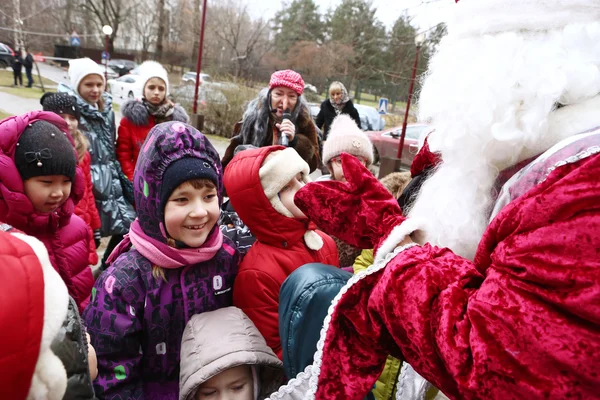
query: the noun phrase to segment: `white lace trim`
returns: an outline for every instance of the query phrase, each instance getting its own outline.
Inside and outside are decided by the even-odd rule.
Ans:
[[[368,276],[382,269],[394,258],[403,251],[418,245],[415,243],[410,243],[404,246],[397,247],[393,252],[388,254],[385,258],[377,262],[358,274],[353,276],[340,291],[333,300],[328,310],[328,314],[324,320],[323,327],[320,334],[320,338],[317,344],[317,350],[314,356],[314,360],[312,366],[312,370],[307,393],[303,399],[310,400],[315,399],[316,392],[318,388],[318,379],[320,374],[322,362],[323,350],[327,332],[331,321],[331,317],[337,305],[342,297],[354,284]]]
[[[291,393],[304,384],[309,380],[311,375],[313,365],[308,365],[303,372],[300,372],[296,377],[292,379],[285,385],[280,387],[278,391],[271,394],[268,399],[275,400],[280,400],[285,398],[285,396]]]
[[[549,175],[556,169],[565,165],[575,163],[581,160],[589,157],[596,154],[600,153],[600,146],[592,146],[587,149],[580,152],[563,160],[559,161],[549,168],[546,175],[542,181],[542,182],[546,180]]]

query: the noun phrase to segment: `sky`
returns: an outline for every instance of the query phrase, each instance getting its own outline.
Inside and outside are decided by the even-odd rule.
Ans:
[[[397,18],[406,12],[413,17],[414,24],[423,31],[445,20],[444,15],[455,2],[452,0],[372,0],[373,5],[377,10],[376,17],[390,30]],[[270,18],[274,16],[276,12],[280,10],[284,4],[283,0],[241,0],[242,3],[248,1],[249,6],[249,10],[253,17],[262,17]],[[330,8],[334,8],[341,3],[341,0],[314,0],[319,8],[321,13],[326,13]]]

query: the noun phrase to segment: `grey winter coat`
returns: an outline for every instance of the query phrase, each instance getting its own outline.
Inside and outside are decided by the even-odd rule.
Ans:
[[[94,196],[101,221],[101,236],[120,235],[128,233],[131,222],[135,219],[135,212],[132,205],[133,201],[133,187],[123,172],[116,158],[115,147],[115,120],[112,108],[112,97],[106,91],[103,95],[104,103],[104,111],[100,111],[83,100],[73,89],[61,83],[58,87],[58,91],[68,93],[76,98],[81,112],[79,127],[90,141],[91,170]]]
[[[256,327],[243,311],[235,307],[227,307],[193,316],[188,323],[183,334],[181,350],[180,375],[180,400],[191,400],[201,384],[224,371],[237,366],[249,365],[255,368],[254,393],[256,399],[263,399],[278,388],[285,380],[282,363],[270,348]]]

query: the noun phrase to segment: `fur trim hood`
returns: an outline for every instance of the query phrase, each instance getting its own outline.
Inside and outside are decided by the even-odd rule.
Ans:
[[[133,124],[137,126],[144,126],[149,124],[149,114],[148,110],[142,102],[137,100],[129,100],[122,107],[121,114]],[[187,123],[189,118],[185,110],[179,105],[175,104],[173,113],[171,116],[173,121],[177,121]]]

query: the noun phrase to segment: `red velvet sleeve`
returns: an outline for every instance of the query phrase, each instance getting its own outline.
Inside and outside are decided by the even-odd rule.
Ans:
[[[368,391],[382,368],[386,353],[404,358],[424,377],[450,397],[463,399],[592,398],[596,396],[600,381],[597,371],[597,356],[600,352],[600,234],[600,185],[595,183],[600,172],[600,157],[596,156],[583,161],[578,165],[562,166],[527,194],[509,204],[493,221],[483,237],[475,263],[460,257],[448,250],[426,245],[409,248],[396,255],[384,268],[351,286],[338,304],[327,332],[316,399],[360,399]]]
[[[251,319],[265,339],[268,346],[282,359],[282,353],[278,319],[279,294],[280,286],[271,276],[262,272],[253,270],[247,270],[238,274],[235,281],[234,290],[234,306],[242,309],[247,316]]]
[[[128,176],[129,180],[133,180],[134,170],[135,166],[134,159],[134,146],[132,138],[132,133],[129,127],[129,123],[123,118],[120,123],[118,130],[118,135],[116,147],[116,154],[123,171]]]

